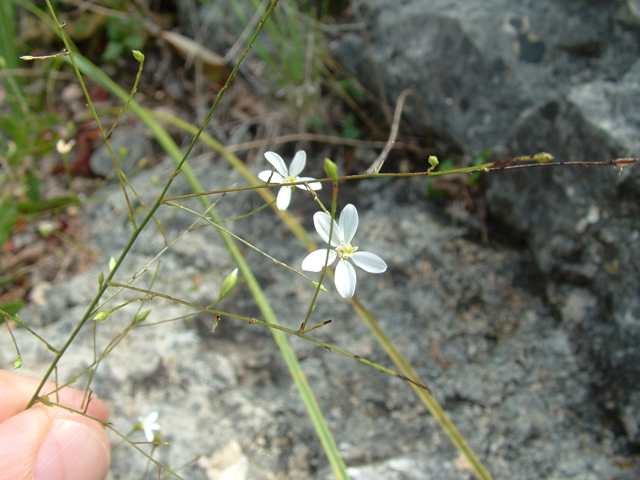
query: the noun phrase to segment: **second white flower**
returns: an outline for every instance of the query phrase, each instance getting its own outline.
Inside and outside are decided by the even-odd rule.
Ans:
[[[313,190],[320,190],[322,187],[321,183],[314,181],[317,179],[310,177],[299,177],[306,164],[306,152],[300,149],[295,155],[289,168],[287,168],[281,156],[274,152],[269,151],[264,154],[268,162],[273,166],[275,170],[266,170],[262,171],[258,174],[258,178],[265,182],[276,184],[291,183],[303,181],[310,182],[309,185]],[[292,191],[295,189],[294,186],[284,186],[278,192],[276,204],[279,210],[283,211],[287,209],[290,203]],[[302,190],[308,190],[304,184],[294,185]]]

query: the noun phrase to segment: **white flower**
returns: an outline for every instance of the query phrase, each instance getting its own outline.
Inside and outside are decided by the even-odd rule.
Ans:
[[[317,179],[310,177],[299,177],[306,164],[306,155],[305,151],[299,150],[295,155],[288,170],[281,156],[273,152],[269,151],[264,154],[267,160],[275,169],[275,171],[269,170],[262,171],[258,174],[258,178],[263,181],[276,184],[289,183],[304,181],[309,182]],[[287,209],[290,203],[291,196],[294,186],[284,186],[280,189],[278,194],[276,203],[279,210],[283,211]],[[314,182],[309,184],[313,190],[320,190],[323,186],[318,182]],[[305,185],[301,184],[295,186],[304,190],[308,190]]]
[[[314,272],[320,272],[325,265],[332,265],[337,257],[339,259],[334,278],[337,291],[343,298],[350,298],[354,295],[356,284],[356,271],[350,261],[367,272],[376,274],[386,272],[387,264],[376,254],[358,251],[358,247],[351,244],[358,226],[358,214],[356,209],[352,204],[348,204],[342,211],[338,222],[334,221],[332,238],[329,243],[329,236],[331,225],[331,217],[327,213],[317,212],[313,217],[315,227],[321,238],[335,248],[329,251],[329,256],[327,261],[327,249],[323,248],[310,253],[302,262],[302,270]]]
[[[144,434],[148,442],[153,442],[155,436],[153,432],[154,430],[159,431],[161,427],[158,423],[156,423],[159,415],[158,412],[152,412],[145,418],[139,417],[138,419],[139,421],[138,428],[144,431]]]
[[[56,148],[58,152],[62,155],[68,154],[71,150],[77,141],[73,140],[68,141],[70,142],[66,142],[62,139],[59,139],[56,144]]]

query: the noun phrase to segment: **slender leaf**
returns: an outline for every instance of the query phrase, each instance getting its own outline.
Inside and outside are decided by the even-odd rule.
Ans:
[[[13,227],[15,224],[18,211],[15,204],[11,198],[5,198],[0,204],[0,247],[8,240],[11,235]]]

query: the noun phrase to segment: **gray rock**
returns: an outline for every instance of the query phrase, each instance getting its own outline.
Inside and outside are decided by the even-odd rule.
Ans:
[[[377,62],[391,103],[408,87],[416,91],[421,105],[408,109],[405,116],[415,135],[442,139],[449,151],[460,151],[472,157],[489,147],[502,158],[545,151],[564,161],[607,160],[620,157],[637,157],[640,150],[640,56],[638,40],[638,2],[540,1],[517,4],[501,0],[480,3],[462,0],[406,1],[400,6],[381,0],[359,1],[373,48],[367,49],[365,40],[356,34],[334,41],[333,52],[369,90],[378,91],[373,63]],[[637,166],[622,170],[598,168],[548,168],[488,175],[487,203],[490,224],[499,229],[488,236],[523,240],[534,255],[549,305],[564,324],[574,349],[586,364],[596,365],[600,374],[592,380],[602,406],[626,426],[629,441],[639,443],[635,399],[640,389],[640,242],[640,171]]]
[[[524,110],[567,93],[571,87],[594,81],[619,80],[639,57],[635,31],[622,27],[618,20],[619,2],[593,2],[585,1],[557,2],[546,0],[516,5],[507,0],[494,0],[480,3],[468,0],[404,1],[402,7],[382,0],[364,0],[360,2],[373,48],[368,49],[363,38],[354,34],[333,43],[333,52],[367,88],[377,93],[378,89],[373,63],[377,61],[391,103],[406,88],[414,89],[420,100],[420,107],[407,111],[406,118],[414,133],[421,136],[433,131],[466,153],[477,155],[487,148],[499,150],[507,144],[512,126]]]
[[[614,410],[625,425],[629,424],[629,412],[634,410],[632,399],[640,390],[640,322],[640,272],[640,231],[638,227],[640,191],[640,170],[635,166],[623,170],[595,168],[548,168],[493,177],[488,193],[488,205],[494,216],[502,223],[525,237],[536,257],[539,268],[555,286],[548,289],[551,302],[557,304],[563,320],[574,325],[574,338],[580,349],[588,353],[601,367],[603,374],[602,402]],[[640,120],[636,110],[640,105],[640,84],[634,69],[619,82],[593,82],[572,88],[567,98],[559,98],[525,112],[514,127],[510,144],[511,151],[547,150],[561,160],[576,161],[591,159],[603,160],[638,155]],[[558,283],[583,287],[579,298],[574,295],[575,289],[561,289],[563,293],[556,293]],[[628,430],[630,440],[637,442],[640,438]]]
[[[126,175],[130,175],[134,171],[141,168],[152,154],[151,142],[143,126],[137,125],[133,127],[117,128],[113,133],[110,139],[111,148],[116,159],[121,169]],[[101,145],[92,155],[89,162],[92,173],[99,176],[104,177],[110,176],[116,179],[113,161],[106,146],[103,142]]]

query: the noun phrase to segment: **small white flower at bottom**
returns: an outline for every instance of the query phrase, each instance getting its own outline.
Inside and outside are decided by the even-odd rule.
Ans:
[[[320,190],[322,187],[321,183],[314,181],[317,179],[310,177],[299,177],[306,164],[306,152],[300,149],[295,155],[289,168],[287,168],[281,156],[274,152],[269,151],[264,154],[266,159],[274,167],[275,171],[269,170],[262,171],[257,175],[260,180],[274,184],[290,183],[306,181],[313,190]],[[304,184],[292,186],[285,186],[280,189],[278,194],[276,204],[279,210],[283,211],[287,209],[290,203],[292,191],[297,187],[304,190],[308,190]]]
[[[159,415],[158,412],[151,412],[146,418],[140,417],[138,418],[139,422],[138,427],[139,429],[143,430],[145,436],[148,442],[153,442],[155,436],[153,431],[159,431],[161,427],[158,423],[156,423]]]
[[[58,152],[62,155],[68,154],[76,143],[76,141],[74,140],[70,140],[69,142],[65,142],[63,139],[59,139],[56,144],[56,148]]]
[[[328,260],[326,248],[317,250],[311,253],[303,260],[301,268],[306,271],[320,272],[325,265],[330,266],[339,258],[335,271],[334,281],[338,292],[343,298],[351,298],[355,292],[357,278],[355,269],[351,262],[368,272],[376,274],[386,272],[387,264],[376,254],[358,251],[358,247],[351,244],[358,226],[358,215],[355,206],[349,204],[342,210],[338,222],[334,221],[332,238],[329,239],[331,224],[331,216],[323,212],[317,212],[313,217],[316,230],[322,239],[335,248],[329,251]]]

